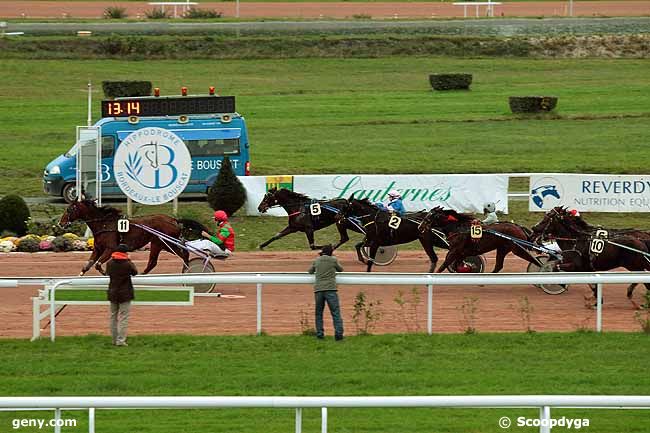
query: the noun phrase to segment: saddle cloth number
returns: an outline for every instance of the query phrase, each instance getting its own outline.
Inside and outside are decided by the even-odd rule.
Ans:
[[[398,229],[401,223],[401,218],[398,216],[394,215],[389,219],[388,226],[393,229]]]
[[[474,224],[470,226],[470,234],[472,239],[478,239],[482,238],[482,232],[483,234],[482,226],[479,224]]]
[[[119,219],[117,225],[117,231],[120,233],[125,233],[129,232],[129,220],[127,219]]]
[[[310,205],[310,212],[312,216],[316,216],[320,215],[322,211],[319,203],[315,203]]]
[[[590,245],[590,251],[595,254],[599,254],[603,252],[605,245],[605,241],[599,238],[595,238],[591,240]]]

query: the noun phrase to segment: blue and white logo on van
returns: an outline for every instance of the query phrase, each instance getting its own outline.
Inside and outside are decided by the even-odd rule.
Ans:
[[[131,199],[141,204],[159,204],[167,202],[178,196],[189,183],[192,167],[190,154],[181,138],[171,131],[156,127],[147,127],[133,132],[123,139],[115,154],[113,167],[116,181],[121,190]]]
[[[551,177],[544,177],[539,179],[531,186],[530,197],[535,206],[540,209],[550,209],[561,204],[561,198],[564,193],[561,183]]]

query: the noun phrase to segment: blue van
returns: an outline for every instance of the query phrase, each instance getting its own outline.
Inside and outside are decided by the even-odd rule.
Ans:
[[[238,176],[246,176],[250,174],[250,159],[248,135],[244,118],[234,110],[234,97],[206,96],[183,96],[179,97],[154,97],[122,98],[102,101],[102,117],[94,126],[101,127],[102,145],[102,197],[123,196],[115,180],[113,172],[113,156],[123,139],[136,130],[147,127],[158,127],[172,131],[184,141],[192,157],[192,173],[190,181],[183,194],[199,193],[204,194],[216,178],[224,156],[229,156],[233,169]],[[46,167],[43,178],[44,190],[46,194],[63,197],[68,204],[76,199],[76,159],[77,145],[75,144],[69,151],[50,162]]]

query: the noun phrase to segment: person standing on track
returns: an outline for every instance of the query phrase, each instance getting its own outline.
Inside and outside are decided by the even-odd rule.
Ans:
[[[126,341],[127,337],[128,325],[131,303],[134,298],[134,292],[131,277],[138,274],[137,269],[128,256],[128,246],[124,244],[119,244],[117,249],[111,256],[111,260],[107,263],[106,272],[110,279],[107,296],[110,303],[110,325],[113,345],[118,346],[128,346]]]
[[[315,298],[315,315],[316,337],[324,340],[323,314],[326,302],[331,313],[335,330],[335,340],[339,341],[343,339],[344,330],[340,310],[336,284],[336,272],[342,272],[343,270],[336,257],[332,256],[333,252],[333,245],[325,245],[322,249],[320,255],[312,264],[308,271],[311,274],[315,274],[315,282],[314,286]]]

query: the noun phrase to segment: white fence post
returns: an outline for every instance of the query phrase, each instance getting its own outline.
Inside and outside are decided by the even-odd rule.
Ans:
[[[40,338],[40,318],[41,310],[40,312],[41,299],[38,297],[32,297],[32,308],[33,312],[32,325],[32,337],[31,341],[35,341],[36,339]]]
[[[60,407],[55,409],[55,413],[54,420],[55,420],[54,433],[61,433],[61,411]]]
[[[327,433],[327,421],[328,414],[327,407],[322,407],[321,410],[322,419],[321,420],[321,433]]]
[[[596,300],[597,306],[596,329],[597,332],[602,332],[602,283],[598,283],[597,286],[597,293]]]
[[[433,285],[428,283],[427,288],[428,292],[427,297],[427,329],[428,335],[432,335],[432,327],[433,305]]]
[[[540,427],[539,432],[542,433],[549,433],[551,432],[550,423],[551,416],[550,415],[550,406],[544,406],[540,408]]]
[[[302,408],[296,408],[295,411],[295,433],[302,433]]]
[[[256,287],[257,295],[257,316],[256,320],[257,324],[257,335],[261,335],[262,331],[262,283],[257,283]],[[261,277],[261,274],[257,274],[258,277]]]
[[[88,428],[89,433],[95,433],[95,408],[89,408],[89,413]]]

